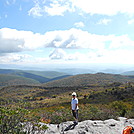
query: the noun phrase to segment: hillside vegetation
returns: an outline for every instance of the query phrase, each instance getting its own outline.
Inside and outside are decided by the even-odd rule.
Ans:
[[[67,74],[53,71],[32,71],[28,70],[30,71],[25,70],[24,72],[24,70],[20,70],[6,69],[0,69],[0,74],[2,79],[2,77],[4,78],[0,81],[4,84],[1,85],[14,85],[12,84],[16,82],[15,81],[18,77],[20,81],[20,78],[24,80],[24,79],[26,80],[28,81],[26,82],[24,82],[23,85],[26,84],[31,84],[30,80],[33,81],[34,84],[39,83],[44,83],[46,82],[55,80],[64,78],[70,76],[68,75]],[[17,85],[20,84],[21,86],[21,82],[17,82],[16,80]],[[12,81],[7,81],[8,79],[12,79]],[[29,78],[27,79],[24,78]]]
[[[83,74],[71,76],[66,78],[50,82],[48,82],[44,84],[43,85],[43,86],[52,87],[77,87],[75,86],[79,87],[92,86],[107,86],[115,82],[127,83],[128,82],[134,82],[134,77],[124,76],[120,75],[108,74],[100,73],[96,73],[98,74]]]
[[[0,86],[4,86],[17,85],[28,85],[39,84],[39,82],[33,79],[23,77],[14,75],[4,74],[0,74]]]
[[[79,121],[90,120],[105,120],[111,118],[116,119],[121,116],[129,118],[134,118],[134,81],[133,77],[129,77],[120,75],[116,75],[99,73],[97,74],[89,74],[77,75],[66,78],[60,80],[56,80],[52,82],[49,82],[45,84],[29,85],[21,85],[7,86],[1,87],[0,92],[0,113],[2,114],[2,118],[0,120],[2,123],[0,130],[2,131],[10,132],[11,130],[16,131],[20,131],[20,128],[16,130],[17,127],[13,124],[18,124],[19,121],[23,122],[27,122],[29,121],[35,124],[38,122],[48,123],[52,123],[56,124],[67,121],[73,120],[70,108],[70,102],[72,97],[71,95],[74,91],[77,93],[79,101]],[[9,123],[12,125],[12,128],[8,129]],[[44,125],[44,129],[48,129],[45,127]]]
[[[9,69],[0,69],[0,74],[11,74],[18,75],[22,75],[26,73],[32,74],[44,77],[49,78],[53,78],[65,75],[68,75],[65,73],[53,71],[38,71],[24,70]]]

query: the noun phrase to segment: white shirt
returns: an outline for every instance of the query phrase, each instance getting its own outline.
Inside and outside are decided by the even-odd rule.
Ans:
[[[78,99],[76,98],[72,98],[71,104],[72,108],[72,110],[78,110],[78,108],[79,110],[78,105],[77,106],[77,109],[76,106],[77,103],[78,104]]]

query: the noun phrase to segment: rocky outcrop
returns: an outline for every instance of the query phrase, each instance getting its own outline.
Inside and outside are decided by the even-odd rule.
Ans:
[[[124,127],[129,125],[134,126],[134,119],[129,119],[121,117],[119,117],[118,120],[110,119],[104,121],[98,120],[93,120],[95,121],[89,120],[83,121],[78,123],[78,125],[73,124],[73,122],[71,121],[65,122],[58,125],[52,124],[45,124],[48,128],[46,130],[36,131],[35,130],[34,134],[122,134],[123,129]],[[42,123],[40,123],[40,125],[45,125]],[[26,131],[26,128],[25,129]]]

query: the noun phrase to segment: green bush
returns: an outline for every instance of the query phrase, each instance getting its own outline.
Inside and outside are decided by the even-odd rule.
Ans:
[[[8,133],[6,134],[11,133],[11,134],[24,133],[22,132],[21,131],[21,130],[23,126],[22,127],[21,122],[24,122],[25,119],[24,116],[27,112],[27,110],[19,108],[11,109],[13,108],[5,107],[0,107],[0,132],[3,133]]]
[[[128,103],[126,103],[122,101],[115,101],[110,104],[110,109],[114,109],[114,111],[117,115],[118,116],[122,116],[123,117],[129,112],[132,110],[132,106]]]

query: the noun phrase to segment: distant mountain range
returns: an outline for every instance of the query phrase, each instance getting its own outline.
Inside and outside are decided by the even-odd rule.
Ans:
[[[57,87],[66,86],[86,86],[94,84],[98,85],[99,84],[103,85],[107,84],[111,82],[122,82],[133,81],[134,79],[134,71],[130,71],[119,74],[101,73],[96,73],[89,69],[78,69],[73,68],[74,69],[63,69],[59,70],[62,72],[52,71],[40,71],[26,70],[8,69],[0,69],[0,86],[7,85],[13,85],[36,84],[43,84],[43,86],[48,86],[52,87],[53,86]],[[105,72],[109,72],[111,70],[105,70]],[[77,74],[78,72],[79,74],[79,75]],[[88,73],[91,72],[93,73]],[[74,75],[69,75],[72,74]],[[86,74],[83,74],[84,73]]]
[[[61,69],[58,71],[65,73],[67,73],[72,75],[81,74],[88,74],[103,73],[114,74],[129,75],[134,75],[134,71],[129,71],[123,72],[123,70],[110,69],[100,70],[98,71],[97,69],[96,71],[94,70],[89,69],[75,68],[69,68],[65,69]]]
[[[0,64],[0,69],[6,69],[21,70],[28,71],[26,70],[31,70],[36,71],[34,70],[41,72],[45,72],[43,71],[47,72],[51,71],[60,72],[71,75],[82,74],[88,73],[92,74],[100,72],[105,73],[116,74],[120,74],[124,72],[133,71],[134,71],[134,65],[118,64],[105,64],[97,63],[99,64],[94,64],[90,63],[92,64],[69,64],[65,65],[60,64],[44,65],[36,66],[38,65],[25,65],[9,64]]]
[[[91,73],[89,74],[97,73],[97,71],[94,71],[90,69],[78,68],[67,68],[63,69],[57,69],[58,71],[66,73],[72,75],[80,74],[84,74]]]
[[[129,71],[121,73],[123,75],[134,76],[134,71]]]
[[[51,81],[61,79],[69,76],[71,76],[64,73],[53,71],[29,71],[9,69],[0,69],[0,85],[16,85],[18,79],[19,82],[17,83],[24,85],[24,83],[26,84],[30,83],[28,84],[36,84],[43,83]]]

